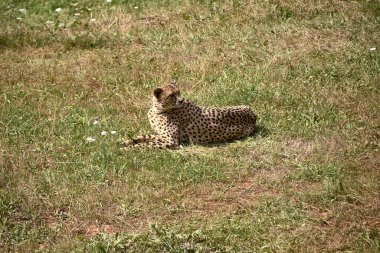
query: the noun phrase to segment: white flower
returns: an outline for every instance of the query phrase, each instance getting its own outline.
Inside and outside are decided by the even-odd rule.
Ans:
[[[45,23],[48,27],[52,27],[54,24],[54,22],[52,21],[46,21]]]
[[[94,120],[93,125],[97,125],[99,122],[98,120]]]
[[[111,0],[106,0],[106,3],[111,3],[113,1]]]
[[[18,11],[21,13],[26,13],[26,9],[19,9]]]
[[[101,135],[103,136],[107,135],[107,132],[103,130],[102,132],[101,130]]]
[[[95,22],[96,20],[97,19],[94,18],[90,19],[90,22]]]
[[[86,141],[90,143],[93,142],[97,141],[96,140],[96,139],[92,137],[88,137],[87,139],[86,137]]]
[[[22,18],[20,17],[15,18],[18,20],[22,20]]]
[[[73,15],[77,16],[80,16],[80,13],[76,13]]]
[[[60,13],[62,10],[62,8],[56,8],[55,11],[56,13]]]
[[[372,51],[375,51],[376,49],[376,47],[371,48],[368,50]]]
[[[113,135],[117,133],[117,132],[113,130],[114,131],[109,132]]]
[[[138,6],[134,6],[134,9],[138,9],[139,7]]]

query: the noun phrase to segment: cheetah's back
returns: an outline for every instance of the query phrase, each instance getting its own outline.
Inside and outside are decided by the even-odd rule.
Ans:
[[[188,125],[184,127],[182,137],[185,140],[189,140],[195,143],[204,143],[223,142],[246,137],[252,134],[255,131],[256,117],[249,107],[245,106],[233,106],[235,107],[213,108],[199,108],[197,115],[192,115],[191,119]]]

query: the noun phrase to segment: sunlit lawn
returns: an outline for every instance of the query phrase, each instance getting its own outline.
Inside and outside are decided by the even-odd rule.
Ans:
[[[380,252],[380,162],[379,72],[380,5],[378,1],[299,0],[291,1],[89,1],[43,0],[20,1],[3,0],[0,4],[0,252]],[[178,150],[132,150],[121,152],[118,145],[119,140],[143,133],[151,133],[146,114],[149,108],[153,89],[174,79],[180,83],[183,96],[200,105],[210,106],[249,105],[258,116],[258,131],[253,137],[231,143],[207,146],[190,145]]]

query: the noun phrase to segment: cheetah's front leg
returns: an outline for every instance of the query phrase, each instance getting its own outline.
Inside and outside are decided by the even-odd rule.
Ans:
[[[123,142],[123,146],[126,148],[129,147],[150,148],[160,148],[160,149],[164,148],[177,149],[179,145],[179,141],[178,134],[174,134],[176,135],[169,135],[171,136],[165,135],[162,136],[158,135],[142,135]]]

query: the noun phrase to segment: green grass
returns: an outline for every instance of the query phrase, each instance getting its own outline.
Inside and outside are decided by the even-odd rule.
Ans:
[[[0,169],[0,252],[380,252],[380,200],[379,143],[380,57],[379,53],[380,5],[377,1],[189,1],[73,1],[20,1],[5,0],[0,3]],[[207,146],[190,145],[178,150],[133,150],[121,152],[117,144],[122,139],[151,131],[146,114],[150,106],[152,89],[174,79],[178,79],[184,97],[206,106],[249,105],[258,116],[258,131],[253,137],[227,144]],[[90,137],[95,138],[94,142],[85,141]]]

